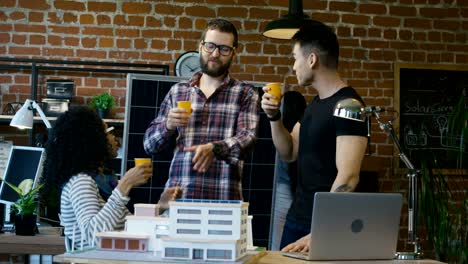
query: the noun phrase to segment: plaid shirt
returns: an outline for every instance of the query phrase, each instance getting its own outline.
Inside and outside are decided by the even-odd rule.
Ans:
[[[156,153],[162,150],[166,144],[173,136],[177,136],[176,141],[176,147],[169,171],[169,178],[165,187],[178,186],[184,188],[182,198],[191,198],[237,200],[242,200],[242,177],[243,159],[252,146],[256,138],[259,116],[259,94],[253,86],[231,78],[227,76],[213,94],[208,99],[198,86],[202,74],[200,72],[193,75],[191,80],[175,84],[166,96],[161,105],[159,113],[156,119],[152,121],[145,134],[144,141],[144,148],[147,153]],[[194,170],[192,160],[194,152],[183,152],[184,147],[210,143],[215,143],[220,146],[221,150],[205,173],[201,173]],[[177,101],[191,101],[192,112],[189,123],[186,127],[178,127],[176,131],[169,131],[166,127],[166,119],[170,109],[177,107]]]

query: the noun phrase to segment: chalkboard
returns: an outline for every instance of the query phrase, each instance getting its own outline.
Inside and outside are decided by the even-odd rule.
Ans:
[[[456,107],[458,103],[463,99],[461,111],[467,111],[468,73],[468,66],[420,65],[397,65],[395,71],[396,88],[395,93],[395,108],[399,110],[400,116],[398,129],[403,150],[416,167],[421,167],[420,161],[424,158],[436,159],[441,166],[448,169],[461,168],[466,161],[462,156],[467,156],[460,147],[467,145],[460,133],[451,134],[449,130],[449,115]]]

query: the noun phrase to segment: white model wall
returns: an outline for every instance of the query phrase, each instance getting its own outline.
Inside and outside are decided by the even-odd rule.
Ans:
[[[247,205],[241,204],[226,204],[220,207],[218,204],[202,203],[194,203],[192,204],[175,202],[171,204],[170,217],[170,237],[177,238],[198,239],[201,237],[208,239],[234,240],[243,239],[247,229]],[[229,224],[216,224],[216,221],[223,221],[231,223]]]
[[[208,257],[208,250],[221,250],[230,252],[230,258],[225,260],[230,260],[235,261],[245,256],[247,249],[248,204],[249,203],[204,203],[170,202],[170,210],[169,214],[170,228],[170,236],[162,239],[162,257],[170,259],[193,259],[194,250],[203,250],[203,259],[208,260],[213,260]],[[166,253],[167,248],[176,251],[185,256],[168,256]]]
[[[165,250],[162,251],[163,258],[170,259],[193,259],[193,249],[203,249],[203,259],[208,260],[207,253],[209,249],[226,250],[230,250],[232,253],[232,257],[229,259],[221,259],[224,260],[229,260],[234,261],[244,256],[236,253],[241,251],[237,249],[238,245],[236,242],[224,242],[214,241],[210,243],[204,242],[192,242],[176,240],[170,240],[162,239],[162,243],[164,248],[181,248],[188,249],[189,254],[188,258],[180,257],[174,257],[166,256]]]
[[[148,217],[128,216],[126,219],[126,231],[130,233],[142,234],[150,236],[149,241],[148,247],[149,251],[153,251],[162,250],[161,246],[160,237],[169,235],[169,219],[162,217]]]

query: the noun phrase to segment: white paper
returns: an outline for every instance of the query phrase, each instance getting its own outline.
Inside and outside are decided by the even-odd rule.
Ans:
[[[0,141],[0,177],[3,178],[6,172],[6,168],[8,164],[9,158],[13,144],[9,141]]]

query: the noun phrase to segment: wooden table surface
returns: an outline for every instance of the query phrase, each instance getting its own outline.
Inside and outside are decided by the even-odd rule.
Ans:
[[[312,264],[316,263],[325,264],[357,264],[359,263],[364,264],[368,263],[377,264],[441,264],[443,263],[433,260],[384,260],[378,261],[374,260],[364,261],[366,260],[350,261],[308,261],[292,258],[282,256],[280,252],[276,251],[264,251],[259,253],[252,258],[242,261],[235,262],[235,263],[252,264]],[[181,261],[147,260],[147,261],[132,259],[125,259],[117,260],[89,258],[83,257],[83,253],[80,253],[75,255],[65,254],[54,256],[54,262],[67,263],[85,263],[108,264],[118,263],[123,264],[144,264],[167,263],[191,263],[188,261]],[[211,261],[205,263],[218,263]],[[200,264],[204,262],[196,262]],[[218,262],[223,263],[225,262]]]
[[[52,255],[61,254],[65,252],[64,238],[58,235],[48,234],[37,234],[34,236],[18,236],[13,233],[5,233],[0,235],[0,253],[23,254],[33,254]]]
[[[384,264],[441,264],[443,263],[438,261],[432,260],[383,260],[379,261],[375,260],[367,261],[363,260],[355,261],[309,261],[303,260],[282,256],[279,251],[269,251],[266,255],[259,259],[257,263],[260,264],[312,264],[316,263],[325,264],[354,264],[361,263]]]
[[[153,255],[153,253],[147,252],[142,253],[140,252],[119,252],[95,250],[91,250],[75,253],[67,253],[54,256],[53,261],[60,263],[77,263],[111,264],[175,264],[180,263],[185,264],[194,263],[190,260],[165,260]],[[212,260],[204,262],[198,259],[196,263],[209,263],[246,264],[254,264],[268,252],[264,251],[248,251],[247,255],[243,258],[235,262],[229,261],[212,261]]]

